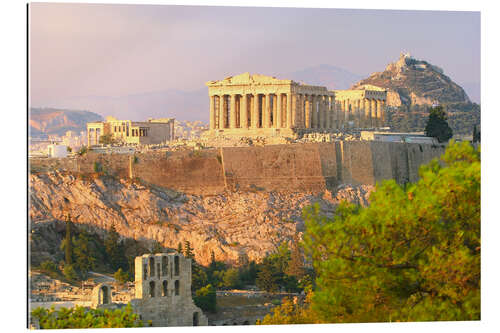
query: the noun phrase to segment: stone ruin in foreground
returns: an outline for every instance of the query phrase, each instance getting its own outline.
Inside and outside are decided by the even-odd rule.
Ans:
[[[146,325],[150,320],[153,327],[180,326],[208,326],[208,320],[201,310],[193,302],[191,294],[191,260],[179,254],[146,254],[135,258],[135,297],[130,303],[134,311]],[[92,308],[113,308],[118,305],[112,302],[111,291],[112,286],[102,283],[94,288],[92,300]]]

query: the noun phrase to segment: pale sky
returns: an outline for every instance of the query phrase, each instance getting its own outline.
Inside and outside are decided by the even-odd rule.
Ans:
[[[321,64],[330,64],[361,75],[383,70],[388,63],[397,60],[401,51],[409,51],[415,58],[425,60],[444,69],[445,74],[459,84],[480,84],[480,12],[356,10],[287,8],[203,7],[195,6],[66,4],[31,3],[30,19],[31,106],[43,106],[52,100],[83,96],[117,96],[173,89],[194,90],[204,87],[204,82],[246,72],[271,75],[296,71]]]

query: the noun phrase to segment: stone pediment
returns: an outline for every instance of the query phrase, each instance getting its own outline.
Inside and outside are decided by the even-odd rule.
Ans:
[[[275,77],[258,74],[251,74],[248,72],[234,76],[231,76],[221,80],[210,81],[206,83],[207,86],[216,85],[239,85],[260,84],[291,84],[293,80],[283,80],[275,78]]]

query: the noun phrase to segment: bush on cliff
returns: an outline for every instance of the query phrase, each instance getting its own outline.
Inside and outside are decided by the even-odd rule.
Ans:
[[[435,160],[420,169],[420,181],[402,187],[392,180],[378,184],[370,199],[371,203],[367,208],[344,203],[339,206],[333,219],[322,216],[318,205],[305,208],[306,232],[304,237],[306,253],[312,258],[317,277],[315,290],[311,293],[311,304],[301,308],[276,309],[275,316],[270,316],[263,320],[264,324],[289,323],[290,319],[282,314],[288,312],[295,316],[294,322],[365,322],[463,320],[480,320],[480,153],[469,144],[452,142],[441,159],[442,165]]]

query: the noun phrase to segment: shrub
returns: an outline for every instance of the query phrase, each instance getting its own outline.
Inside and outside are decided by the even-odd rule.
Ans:
[[[196,296],[193,299],[194,303],[204,311],[215,313],[216,311],[216,291],[214,287],[210,284],[199,289],[195,292]]]

